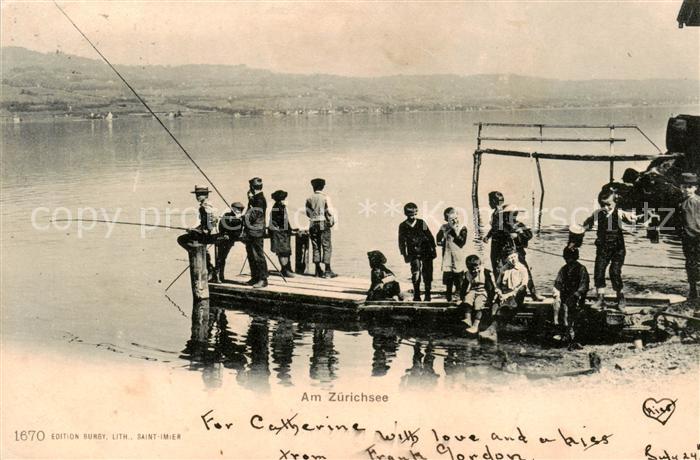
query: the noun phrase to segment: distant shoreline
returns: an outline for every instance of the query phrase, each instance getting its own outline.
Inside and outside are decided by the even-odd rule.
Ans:
[[[298,113],[283,113],[272,111],[263,111],[259,113],[242,115],[218,110],[194,110],[190,109],[180,110],[181,116],[168,116],[176,112],[169,112],[155,111],[161,119],[176,121],[180,118],[204,117],[231,118],[235,119],[244,118],[248,119],[257,118],[310,118],[334,116],[346,116],[359,115],[382,116],[405,114],[428,113],[471,113],[482,112],[486,113],[501,112],[552,111],[626,109],[652,109],[670,107],[690,107],[700,114],[700,105],[692,102],[680,103],[648,104],[614,104],[610,105],[522,107],[490,107],[473,110],[439,110],[421,109],[384,111],[380,110],[361,110],[353,112],[337,112],[311,111],[304,112],[299,109]],[[100,121],[109,122],[104,117],[110,110],[95,112],[99,117],[91,118],[87,113],[81,112],[69,114],[52,111],[32,111],[0,115],[0,123],[7,124],[15,124],[15,116],[21,117],[21,123],[32,122],[64,121],[68,122],[91,121]],[[115,120],[122,118],[130,119],[139,118],[151,118],[151,113],[144,111],[111,111]]]

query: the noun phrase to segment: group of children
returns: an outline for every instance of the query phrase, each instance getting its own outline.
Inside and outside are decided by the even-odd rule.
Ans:
[[[450,303],[456,295],[468,309],[467,322],[469,326],[468,332],[478,332],[483,314],[497,304],[501,307],[515,307],[523,302],[529,285],[533,299],[540,300],[536,293],[525,255],[528,240],[532,238],[532,233],[526,225],[516,219],[518,209],[503,204],[503,195],[499,192],[492,192],[492,207],[494,211],[491,228],[485,240],[491,239],[492,270],[486,269],[477,255],[470,255],[465,258],[463,249],[467,242],[468,230],[459,220],[457,212],[453,207],[446,208],[443,214],[445,222],[434,237],[426,222],[417,217],[419,207],[414,203],[407,203],[404,207],[405,220],[399,225],[398,234],[399,251],[410,268],[413,287],[413,301],[431,301],[433,274],[433,262],[437,257],[437,246],[441,247],[441,268],[446,300]],[[403,299],[399,285],[393,272],[386,267],[386,257],[379,251],[370,251],[368,255],[371,272],[371,284],[367,300]],[[424,295],[421,300],[421,282],[423,283]]]
[[[398,240],[400,253],[410,266],[414,301],[421,301],[421,280],[424,287],[423,301],[431,301],[433,273],[433,261],[437,256],[437,246],[442,247],[442,277],[446,289],[445,298],[450,303],[456,294],[466,311],[467,333],[477,333],[490,323],[483,316],[505,315],[523,305],[528,290],[534,301],[543,300],[537,293],[530,268],[526,259],[526,248],[533,235],[531,230],[517,218],[519,211],[515,206],[505,204],[503,193],[494,191],[489,194],[489,204],[493,211],[488,232],[482,240],[490,243],[491,270],[487,269],[476,254],[465,257],[462,252],[467,240],[467,229],[459,222],[456,211],[451,206],[444,211],[444,222],[434,239],[426,221],[417,218],[418,208],[413,202],[404,206],[405,220],[399,225]],[[605,272],[608,268],[612,284],[617,296],[617,308],[625,308],[621,272],[625,256],[623,223],[632,224],[653,217],[653,213],[638,214],[620,209],[616,206],[617,196],[614,189],[604,188],[598,196],[599,208],[579,226],[582,233],[597,227],[594,280],[598,298],[592,308],[601,308],[604,302]],[[553,323],[559,328],[558,335],[573,340],[574,326],[585,303],[590,281],[586,267],[578,261],[581,241],[571,237],[562,254],[566,264],[558,271],[554,284]],[[368,254],[372,275],[372,283],[367,300],[403,299],[397,278],[386,266],[386,258],[380,251],[373,251]]]

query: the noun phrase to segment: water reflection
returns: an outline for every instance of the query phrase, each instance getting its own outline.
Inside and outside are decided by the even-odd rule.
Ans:
[[[390,327],[372,327],[367,330],[372,337],[372,347],[374,351],[372,359],[372,376],[380,377],[386,375],[390,368],[390,364],[396,356],[400,340],[397,335],[394,328]]]
[[[242,371],[237,372],[237,380],[243,386],[254,389],[263,390],[269,389],[269,378],[270,374],[269,363],[269,323],[268,319],[259,317],[254,317],[250,323],[245,341],[246,347],[245,353],[249,358],[249,363]]]
[[[337,351],[333,347],[334,331],[331,329],[326,329],[318,327],[313,327],[313,336],[312,355],[310,359],[310,367],[309,374],[311,378],[322,383],[328,383],[335,379],[338,365]]]
[[[292,361],[294,354],[294,340],[300,338],[300,334],[296,334],[296,328],[294,322],[288,319],[280,319],[275,326],[272,334],[271,343],[271,351],[273,363],[277,366],[273,369],[275,372],[280,384],[286,386],[292,386],[292,378],[290,372]]]
[[[417,341],[413,346],[412,367],[406,369],[405,373],[401,380],[402,387],[433,386],[436,384],[439,377],[434,368],[435,357],[433,353],[434,349],[432,341],[428,342],[423,351],[421,342]]]
[[[180,356],[189,362],[187,369],[200,373],[205,386],[210,389],[221,388],[227,378],[244,388],[267,393],[273,386],[317,386],[329,390],[341,377],[341,364],[345,375],[363,371],[370,360],[372,376],[392,382],[399,388],[433,388],[443,381],[445,386],[468,385],[478,381],[487,382],[500,381],[502,357],[508,355],[516,366],[540,368],[546,367],[573,366],[572,370],[588,366],[585,355],[562,354],[561,350],[538,346],[530,342],[522,342],[516,337],[505,337],[497,343],[468,338],[460,325],[380,319],[340,319],[332,315],[317,314],[306,319],[300,314],[289,316],[274,313],[252,312],[248,309],[229,305],[211,305],[207,301],[194,305],[191,320],[191,336]]]

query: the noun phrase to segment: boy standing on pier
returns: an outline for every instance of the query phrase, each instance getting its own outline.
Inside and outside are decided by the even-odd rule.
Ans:
[[[306,201],[306,214],[310,221],[309,234],[312,246],[313,257],[313,261],[315,265],[315,277],[334,278],[338,276],[332,271],[331,266],[332,247],[331,240],[331,228],[335,222],[335,218],[332,212],[329,198],[323,191],[326,181],[321,178],[316,178],[310,181],[314,192]],[[325,267],[325,272],[320,265],[322,262]]]
[[[416,217],[418,212],[417,204],[410,202],[403,207],[406,218],[399,226],[398,233],[398,241],[400,253],[404,258],[405,262],[410,264],[414,295],[413,301],[421,301],[420,292],[421,277],[424,284],[425,292],[424,301],[431,301],[431,285],[433,278],[433,261],[436,257],[436,247],[435,240],[426,222]]]
[[[251,280],[247,283],[256,288],[262,288],[267,286],[268,270],[264,250],[264,241],[266,222],[266,217],[267,203],[263,193],[263,182],[261,178],[256,177],[249,180],[249,184],[250,188],[248,194],[248,207],[244,216],[245,240],[247,256],[251,272]]]
[[[491,191],[488,195],[489,205],[493,211],[491,217],[489,230],[483,238],[484,243],[488,243],[491,239],[490,252],[490,257],[492,269],[494,276],[498,276],[504,253],[503,254],[507,241],[504,237],[505,235],[498,230],[503,228],[504,217],[502,212],[504,205],[504,195],[499,191]]]
[[[582,226],[585,231],[591,230],[597,224],[596,255],[594,269],[594,279],[598,300],[593,304],[593,308],[601,308],[604,303],[604,294],[606,282],[605,277],[606,268],[610,265],[609,272],[612,286],[617,296],[617,305],[619,309],[624,308],[626,304],[623,292],[623,285],[621,273],[626,253],[622,224],[635,224],[643,218],[644,214],[637,214],[633,212],[619,209],[616,205],[616,196],[614,191],[608,189],[600,192],[598,196],[598,202],[601,207],[585,220]]]
[[[700,280],[700,196],[697,195],[698,183],[698,176],[693,173],[682,173],[681,189],[685,198],[680,205],[681,222],[682,222],[681,234],[683,250],[686,261],[685,263],[689,286],[689,292],[688,299],[694,300],[698,300],[698,291]]]
[[[446,223],[442,225],[436,236],[437,244],[442,247],[442,262],[443,282],[446,287],[446,299],[448,302],[452,301],[453,288],[458,295],[461,295],[461,281],[466,267],[462,249],[466,243],[467,237],[467,228],[459,223],[456,209],[449,207],[444,210],[444,218]]]

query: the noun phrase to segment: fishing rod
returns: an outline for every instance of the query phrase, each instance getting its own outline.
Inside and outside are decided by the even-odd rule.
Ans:
[[[146,102],[111,63],[99,50],[70,17],[58,4],[55,0],[53,2],[57,8],[89,44],[95,51],[116,74],[168,134],[181,150],[203,176],[226,205],[233,211],[232,207],[212,181],[192,157],[189,153]],[[286,278],[276,266],[270,257],[263,251],[266,257],[270,262],[280,273],[285,282],[287,282]],[[163,228],[171,228],[189,230],[181,227],[171,227],[163,226]],[[132,223],[130,225],[141,225]],[[157,225],[152,226],[159,227]]]
[[[98,223],[117,224],[121,225],[144,226],[160,228],[183,230],[187,231],[192,230],[184,227],[155,224],[152,224],[133,222],[116,221],[95,219],[83,219],[78,218],[74,219],[51,219],[50,222],[85,222]]]
[[[54,4],[57,8],[83,37],[129,89],[161,126],[167,133],[212,187],[218,195],[224,202],[226,206],[230,207],[229,203],[208,176],[197,163],[185,148],[146,102],[127,81],[121,74],[82,31],[70,17],[58,4],[55,0]]]

